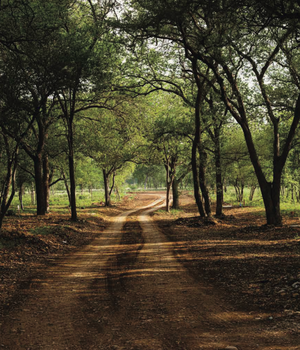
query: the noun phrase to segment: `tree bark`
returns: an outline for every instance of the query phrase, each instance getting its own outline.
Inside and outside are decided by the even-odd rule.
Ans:
[[[216,176],[215,174],[216,184],[216,216],[219,217],[223,215],[223,181],[222,176],[221,159],[220,138],[220,132],[219,128],[215,127],[214,130],[215,160]]]
[[[16,147],[14,151],[10,152],[8,140],[6,136],[3,136],[4,141],[6,148],[7,161],[6,174],[1,192],[1,196],[0,217],[0,231],[1,231],[3,220],[10,206],[15,194],[15,179],[17,164],[17,159],[18,147]],[[9,196],[9,194],[11,187],[11,192]]]
[[[24,210],[23,199],[24,188],[24,184],[22,182],[19,187],[19,197],[20,209],[23,210]]]
[[[165,167],[166,171],[166,185],[167,189],[166,194],[166,211],[169,212],[170,212],[170,196],[171,190],[176,173],[176,169],[177,157],[173,155],[170,158],[167,153],[167,151],[165,155],[166,159]]]
[[[272,225],[278,226],[282,225],[282,218],[280,210],[280,192],[278,184],[273,184],[275,183],[268,182],[262,189],[265,208],[266,210],[267,224]]]
[[[200,116],[200,112],[201,92],[199,88],[198,90],[195,108],[195,134],[193,142],[192,151],[192,171],[193,177],[194,195],[198,210],[199,213],[201,217],[205,217],[205,213],[200,193],[200,185],[198,169],[197,162],[197,153],[200,147],[201,135]]]
[[[250,191],[249,200],[252,201],[253,200],[256,188],[256,185],[252,185]]]
[[[34,188],[35,190],[35,185],[33,181],[31,184],[30,192],[31,194],[31,205],[35,205],[36,203],[35,204],[36,200],[35,192]]]
[[[166,188],[167,186],[166,195],[166,211],[169,212],[170,212],[170,194],[171,184],[172,182],[170,178],[170,168],[169,159],[167,160],[166,169]]]
[[[105,192],[105,206],[107,207],[111,206],[110,190],[109,187],[109,176],[106,171],[107,170],[103,169],[104,188]]]
[[[69,203],[70,208],[71,206],[71,197],[69,187],[66,176],[64,171],[62,169],[62,174],[61,172],[65,186],[67,192]]]
[[[49,162],[48,155],[45,155],[43,159],[43,182],[45,197],[45,203],[46,213],[49,213],[50,209],[50,181],[50,175]]]
[[[179,192],[178,188],[179,182],[175,177],[173,181],[172,188],[173,201],[172,208],[175,209],[179,209]]]
[[[251,161],[253,165],[258,181],[261,190],[265,208],[266,214],[267,224],[269,225],[282,226],[282,219],[280,211],[280,195],[281,177],[284,164],[286,160],[286,157],[282,158],[282,160],[278,157],[274,157],[273,166],[273,182],[268,182],[265,177],[260,164],[253,141],[251,133],[248,126],[245,122],[241,124],[243,129],[245,138],[249,153]]]
[[[222,171],[218,161],[216,159],[216,216],[219,217],[223,215],[223,190],[222,175]]]
[[[121,197],[119,191],[118,186],[115,186],[115,192],[118,199],[120,202]]]
[[[166,211],[169,212],[170,212],[170,191],[171,187],[169,183],[167,183],[166,199]]]
[[[43,172],[43,165],[42,154],[38,154],[34,159],[34,165],[35,181],[36,197],[37,211],[37,215],[45,215],[46,213],[46,201],[44,181]]]
[[[76,197],[76,188],[75,173],[74,152],[74,142],[73,137],[74,139],[73,128],[73,119],[72,115],[70,115],[68,121],[67,119],[68,125],[68,144],[69,152],[68,156],[69,166],[70,190],[70,194],[71,216],[71,220],[73,221],[77,221],[78,217],[77,218]]]
[[[204,201],[206,215],[209,217],[211,216],[211,207],[210,203],[209,192],[206,183],[206,170],[207,154],[202,150],[200,150],[200,159],[199,172],[200,186],[202,194]]]
[[[241,184],[239,184],[239,180],[238,176],[235,180],[234,187],[235,187],[236,197],[237,202],[241,202],[240,203],[243,201],[244,189],[244,182],[245,181],[241,180]]]

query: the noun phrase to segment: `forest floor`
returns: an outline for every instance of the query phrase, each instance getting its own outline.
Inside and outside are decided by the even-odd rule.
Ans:
[[[299,218],[285,217],[281,228],[264,226],[265,219],[260,209],[233,207],[224,207],[224,219],[199,220],[192,196],[181,196],[181,210],[167,215],[162,208],[163,193],[139,193],[110,208],[97,207],[82,209],[79,214],[80,220],[73,224],[67,215],[52,213],[43,218],[32,215],[11,216],[6,218],[0,240],[0,349],[49,349],[53,350],[68,349],[149,349],[206,350],[229,349],[247,350],[254,349],[300,349],[300,226]]]

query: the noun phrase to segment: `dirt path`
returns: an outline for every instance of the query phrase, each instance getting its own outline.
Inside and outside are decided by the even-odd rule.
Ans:
[[[55,265],[33,280],[28,288],[23,291],[24,297],[21,304],[0,319],[0,348],[9,349],[49,349],[53,350],[70,349],[189,349],[224,349],[228,346],[235,346],[238,350],[257,349],[298,349],[287,345],[289,339],[281,339],[279,334],[270,334],[248,322],[249,315],[236,313],[219,302],[217,292],[197,281],[174,257],[172,245],[158,229],[149,217],[149,212],[158,209],[161,197],[154,201],[149,196],[149,205],[129,211],[116,218],[109,228],[102,233],[93,243],[67,258],[62,259]]]

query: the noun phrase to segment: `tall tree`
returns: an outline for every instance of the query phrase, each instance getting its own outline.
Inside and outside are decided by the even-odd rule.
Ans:
[[[77,1],[76,12],[69,16],[62,38],[64,45],[63,55],[65,60],[65,77],[64,84],[56,89],[57,96],[62,113],[62,117],[65,123],[68,146],[68,155],[70,184],[71,218],[73,221],[77,221],[76,198],[75,168],[74,161],[74,130],[75,116],[86,109],[97,108],[112,108],[111,85],[112,77],[116,70],[116,66],[118,54],[117,46],[113,44],[113,33],[110,31],[107,20],[112,12],[115,4],[115,0],[100,1],[94,2],[90,0],[86,2]]]
[[[271,20],[257,11],[257,2],[217,1],[206,1],[196,2],[187,0],[180,3],[173,1],[155,3],[151,1],[138,0],[134,3],[135,7],[140,15],[134,20],[131,14],[127,15],[146,35],[173,42],[184,48],[187,59],[191,61],[193,65],[195,79],[198,85],[202,78],[221,96],[225,106],[242,128],[250,156],[263,196],[266,212],[267,224],[281,225],[280,202],[280,179],[300,118],[299,76],[296,63],[298,58],[297,41],[296,35],[298,28],[294,21],[288,21],[286,16],[282,17],[276,16]],[[253,138],[249,122],[253,115],[254,105],[245,86],[251,82],[257,86],[255,90],[260,97],[261,102],[258,108],[263,108],[273,130],[273,181],[268,181],[264,173]],[[273,94],[270,87],[275,85],[271,81],[272,71],[278,71],[279,66],[284,67],[285,81],[293,99],[288,104],[280,99],[278,94]],[[280,135],[280,116],[277,111],[279,107],[292,110],[290,128],[287,135]],[[198,67],[201,63],[206,65],[214,75],[216,83],[208,79]],[[261,7],[267,9],[269,2],[264,6],[263,2]],[[277,82],[278,92],[281,80]],[[250,75],[247,81],[246,77],[247,71]],[[199,94],[204,91],[202,86]],[[288,5],[285,9],[291,9]]]
[[[32,160],[34,164],[34,175],[36,187],[37,205],[37,215],[44,215],[47,211],[49,180],[48,158],[45,149],[47,143],[49,127],[57,120],[55,91],[57,88],[57,84],[61,83],[61,73],[64,69],[63,59],[61,50],[60,31],[64,26],[66,16],[70,7],[69,0],[51,3],[32,1],[25,2],[7,2],[5,7],[4,16],[5,21],[15,23],[14,27],[2,31],[3,38],[1,48],[2,92],[2,100],[6,101],[6,106],[17,114],[22,122],[22,128],[10,134],[21,146]],[[12,41],[7,40],[10,35]]]

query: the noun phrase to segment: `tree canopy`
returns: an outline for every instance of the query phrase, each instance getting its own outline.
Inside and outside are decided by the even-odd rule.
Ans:
[[[67,0],[50,2],[31,0],[21,1],[1,1],[0,42],[0,71],[1,185],[1,216],[5,215],[16,187],[15,180],[19,173],[26,172],[35,183],[38,215],[45,215],[49,209],[49,188],[54,181],[64,180],[69,192],[72,219],[77,221],[76,202],[76,176],[78,185],[85,178],[76,168],[81,157],[92,159],[92,164],[101,169],[106,205],[110,204],[110,195],[115,188],[117,177],[123,182],[132,175],[137,164],[136,173],[145,183],[151,172],[144,170],[150,166],[166,169],[165,183],[168,193],[191,171],[194,194],[200,216],[212,216],[211,195],[216,192],[216,216],[222,216],[224,181],[230,178],[241,200],[241,188],[259,186],[266,212],[267,224],[282,224],[280,205],[282,186],[298,189],[299,183],[294,164],[298,162],[298,148],[300,112],[299,29],[300,6],[295,1],[238,1],[178,0],[74,1]]]

